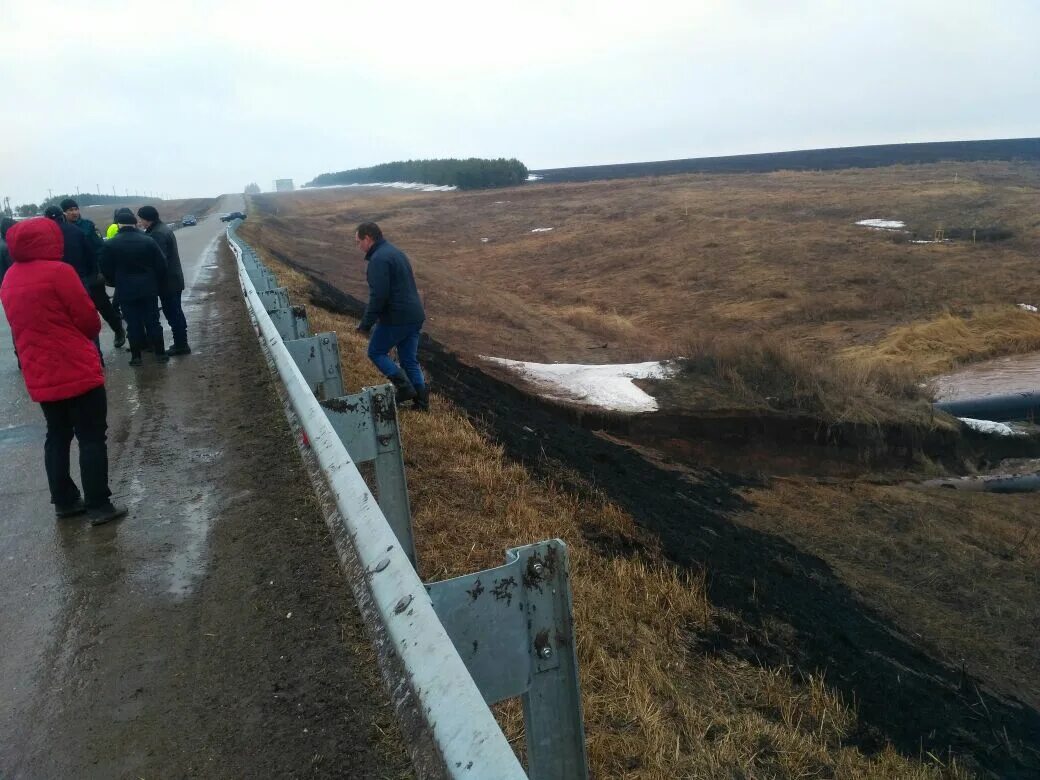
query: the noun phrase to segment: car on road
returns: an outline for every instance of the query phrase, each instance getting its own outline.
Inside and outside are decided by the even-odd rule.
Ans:
[[[229,222],[235,219],[246,219],[246,214],[240,211],[234,211],[220,217],[221,221],[225,222]]]
[[[197,219],[194,215],[190,215],[190,214],[183,217],[182,222],[182,226],[197,226]]]

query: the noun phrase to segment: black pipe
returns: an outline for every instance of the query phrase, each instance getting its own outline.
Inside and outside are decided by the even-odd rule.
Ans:
[[[935,408],[957,417],[972,418],[998,422],[1019,421],[1033,421],[1040,418],[1040,392],[1020,392],[1013,394],[937,402],[933,404]]]
[[[953,479],[936,479],[920,483],[922,487],[934,487],[976,492],[987,492],[1008,494],[1015,493],[1040,492],[1040,472],[1029,474]]]

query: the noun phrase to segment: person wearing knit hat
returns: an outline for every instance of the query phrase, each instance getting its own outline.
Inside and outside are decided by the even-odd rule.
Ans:
[[[118,349],[126,343],[126,336],[121,316],[107,294],[103,277],[97,272],[89,283],[85,280],[89,294],[101,316],[114,333],[114,347]],[[82,216],[78,203],[72,198],[64,198],[59,205],[67,222],[81,231],[87,239],[95,258],[95,264],[99,264],[104,243],[93,221]]]
[[[160,301],[163,314],[172,332],[174,342],[167,352],[171,357],[190,354],[191,350],[188,344],[186,319],[183,310],[181,300],[185,284],[176,237],[173,231],[160,219],[157,209],[149,204],[138,209],[137,215],[147,234],[160,246],[166,259],[167,271],[163,286],[160,291]]]
[[[117,236],[104,242],[101,265],[102,273],[116,291],[126,321],[131,353],[130,366],[142,365],[142,351],[150,345],[160,362],[168,361],[159,314],[158,298],[166,275],[166,263],[164,255],[156,242],[137,229],[134,213],[128,209],[117,212],[116,221],[120,226]]]

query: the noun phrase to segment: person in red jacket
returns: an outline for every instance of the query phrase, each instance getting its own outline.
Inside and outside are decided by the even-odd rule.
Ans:
[[[107,444],[107,400],[100,357],[93,341],[102,329],[96,309],[74,269],[62,261],[64,240],[59,226],[43,216],[20,222],[7,231],[7,245],[13,262],[0,287],[0,298],[14,337],[26,386],[32,400],[40,404],[46,420],[45,463],[52,502],[58,518],[87,513],[93,526],[124,516],[128,510],[111,504],[108,482]],[[83,496],[70,476],[70,447],[73,436],[78,440]]]

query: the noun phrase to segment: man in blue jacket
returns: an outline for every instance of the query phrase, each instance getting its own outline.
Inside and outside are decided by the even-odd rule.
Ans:
[[[413,399],[415,408],[424,411],[429,409],[429,393],[417,356],[419,338],[425,315],[409,260],[404,253],[385,240],[379,226],[373,222],[364,222],[357,228],[355,239],[358,249],[364,253],[367,264],[367,279],[370,292],[368,305],[357,330],[370,336],[367,356],[395,386],[398,405]],[[400,367],[389,356],[389,352],[396,347]]]
[[[112,330],[114,334],[114,346],[119,349],[126,343],[126,335],[120,313],[108,296],[103,278],[96,274],[94,279],[84,281],[97,310]],[[68,224],[74,226],[82,232],[95,255],[95,263],[99,265],[104,242],[97,230],[94,222],[82,216],[78,203],[73,198],[66,198],[61,201],[60,208]]]

